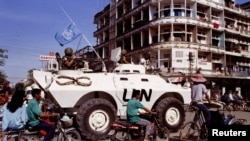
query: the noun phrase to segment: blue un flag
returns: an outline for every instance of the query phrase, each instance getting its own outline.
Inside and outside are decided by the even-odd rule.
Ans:
[[[63,46],[66,44],[70,43],[71,42],[77,38],[77,37],[81,35],[81,33],[74,23],[71,23],[71,24],[62,30],[56,33],[55,38],[60,45]]]

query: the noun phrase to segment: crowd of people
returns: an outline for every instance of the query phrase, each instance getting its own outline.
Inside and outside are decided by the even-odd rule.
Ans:
[[[12,96],[4,103],[2,103],[1,108],[2,125],[1,130],[2,130],[1,137],[5,140],[7,140],[7,135],[6,137],[4,133],[9,130],[17,130],[25,128],[26,126],[27,125],[31,127],[36,130],[43,130],[47,133],[44,137],[44,141],[51,141],[54,135],[55,129],[56,129],[55,125],[50,124],[42,120],[42,117],[47,117],[48,113],[42,111],[42,107],[40,106],[41,98],[41,90],[36,88],[31,90],[32,96],[33,98],[27,102],[26,93],[24,89],[24,86],[22,87],[19,86],[24,84],[17,84],[15,88],[12,91],[12,89],[9,85],[9,81],[5,81],[3,87],[1,91],[1,95],[7,96],[5,95]]]
[[[238,109],[241,105],[244,100],[243,96],[237,91],[237,90],[233,92],[232,90],[228,90],[227,92],[222,95],[221,100],[223,102],[227,105],[232,105],[234,109]]]
[[[2,89],[0,91],[0,105],[2,105],[7,102],[9,101],[9,97],[13,96],[12,95],[12,88],[10,86],[10,82],[6,80],[3,82]]]

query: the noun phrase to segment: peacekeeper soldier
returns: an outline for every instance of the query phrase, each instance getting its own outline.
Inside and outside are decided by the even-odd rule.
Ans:
[[[76,57],[73,53],[73,49],[69,47],[65,49],[64,52],[65,54],[62,58],[62,69],[68,69],[72,70],[70,69],[75,69],[77,65],[76,61]]]

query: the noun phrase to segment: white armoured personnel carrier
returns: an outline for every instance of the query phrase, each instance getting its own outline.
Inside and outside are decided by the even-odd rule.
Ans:
[[[70,114],[75,114],[76,118],[76,123],[81,133],[86,139],[95,140],[106,138],[112,123],[119,116],[126,117],[126,106],[128,101],[131,97],[133,89],[140,89],[142,94],[141,101],[146,107],[156,110],[159,115],[159,121],[168,127],[170,131],[174,132],[178,130],[183,123],[185,118],[185,113],[183,104],[190,104],[190,90],[182,88],[176,85],[168,83],[161,77],[159,75],[145,74],[145,67],[141,65],[129,64],[120,64],[115,68],[113,72],[92,72],[87,68],[75,70],[59,70],[47,71],[35,70],[32,72],[34,81],[45,93],[46,99],[52,101],[59,107],[61,111]],[[52,69],[56,66],[51,64],[47,66],[53,66]]]

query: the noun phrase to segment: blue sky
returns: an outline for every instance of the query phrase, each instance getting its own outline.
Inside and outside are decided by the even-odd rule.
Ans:
[[[95,45],[95,38],[93,37],[93,33],[96,29],[96,25],[93,23],[94,15],[105,7],[109,2],[109,0],[0,0],[0,48],[9,50],[7,51],[8,58],[5,62],[5,66],[0,66],[0,68],[8,77],[11,82],[16,82],[26,77],[30,69],[34,68],[39,69],[43,67],[45,63],[39,60],[39,55],[48,55],[50,51],[59,52],[63,55],[64,48],[70,46],[74,49],[77,49],[79,38],[73,42],[62,47],[57,42],[54,37],[56,32],[63,29],[71,23],[60,7],[61,5],[68,15],[73,19],[77,26],[83,33],[85,35],[92,45]],[[89,44],[85,41],[80,44],[83,47]]]
[[[75,50],[77,48],[79,39],[75,41],[62,47],[57,42],[54,37],[57,31],[61,30],[71,22],[63,12],[60,6],[61,5],[68,15],[73,19],[77,26],[87,38],[90,41],[91,45],[95,45],[96,40],[93,36],[93,32],[96,31],[96,25],[93,23],[94,15],[105,7],[109,2],[109,0],[0,0],[0,48],[9,50],[7,51],[8,58],[5,62],[5,66],[0,66],[0,70],[4,72],[12,83],[17,82],[27,76],[29,70],[34,68],[39,69],[43,67],[45,63],[39,60],[39,55],[48,55],[50,51],[59,52],[62,56],[64,48],[70,46]],[[80,48],[90,44],[84,40],[80,46]],[[250,1],[248,0],[239,0],[235,2],[240,3]]]

